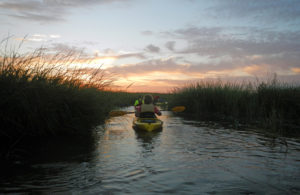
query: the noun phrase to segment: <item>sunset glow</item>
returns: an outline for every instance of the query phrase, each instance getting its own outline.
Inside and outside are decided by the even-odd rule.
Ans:
[[[111,65],[112,65],[115,60],[115,58],[111,57],[97,57],[91,61],[89,65],[90,67],[94,68],[100,65],[102,65],[106,67],[110,66]]]

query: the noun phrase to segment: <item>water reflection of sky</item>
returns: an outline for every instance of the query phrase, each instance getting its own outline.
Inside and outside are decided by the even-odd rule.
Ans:
[[[300,192],[299,176],[300,170],[300,141],[296,139],[268,137],[256,131],[248,130],[235,130],[218,127],[213,128],[203,125],[199,122],[184,119],[164,111],[161,118],[164,122],[163,131],[149,133],[136,131],[132,129],[133,114],[129,114],[122,117],[117,117],[107,120],[105,124],[97,128],[97,138],[94,147],[74,153],[64,159],[58,158],[52,161],[36,163],[28,169],[9,179],[0,185],[0,194],[5,189],[10,192],[16,192],[15,189],[25,192],[35,190],[41,192],[70,192],[86,194],[97,194],[102,193],[121,194],[125,193],[136,194],[153,194],[157,193],[194,194],[204,193],[261,194],[292,194]],[[72,149],[80,148],[80,143]],[[55,159],[55,154],[50,157]]]

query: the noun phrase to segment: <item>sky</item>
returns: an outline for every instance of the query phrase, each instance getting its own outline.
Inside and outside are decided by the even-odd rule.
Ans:
[[[9,36],[16,42],[24,41],[22,48],[23,52],[30,52],[37,48],[43,47],[52,52],[65,52],[69,50],[83,53],[90,63],[80,63],[88,72],[100,67],[108,75],[114,77],[113,89],[134,92],[169,92],[178,87],[203,80],[220,79],[226,81],[238,81],[267,78],[274,74],[283,81],[296,83],[300,81],[300,0],[149,0],[0,0],[0,39]]]

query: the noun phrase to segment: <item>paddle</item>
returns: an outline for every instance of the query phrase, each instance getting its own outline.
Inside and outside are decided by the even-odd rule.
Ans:
[[[134,113],[135,112],[121,111],[111,111],[109,114],[110,117],[115,117],[122,116],[128,114]]]
[[[171,110],[176,113],[181,112],[182,112],[186,109],[185,106],[175,106],[177,107],[173,107]]]
[[[110,117],[115,117],[122,116],[127,114],[136,113],[132,111],[133,112],[126,111],[122,111],[118,110],[116,111],[111,111],[109,114]],[[174,113],[182,112],[186,109],[185,108],[184,106],[176,106],[171,109]]]

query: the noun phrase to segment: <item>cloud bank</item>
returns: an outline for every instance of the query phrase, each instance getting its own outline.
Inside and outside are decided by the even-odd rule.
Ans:
[[[278,23],[279,22],[299,23],[299,21],[293,19],[300,17],[300,1],[296,0],[262,0],[264,1],[258,0],[245,1],[233,0],[215,0],[215,5],[207,9],[208,15],[212,15],[213,17],[227,19],[234,19],[239,18],[237,19],[245,18],[255,20],[259,22],[269,23],[270,22]]]
[[[124,3],[130,0],[42,0],[44,1],[36,0],[3,0],[0,4],[0,8],[4,13],[4,14],[10,17],[26,20],[40,22],[53,22],[66,21],[65,16],[71,12],[69,11],[75,8],[88,7],[96,5],[100,5],[116,3]]]

